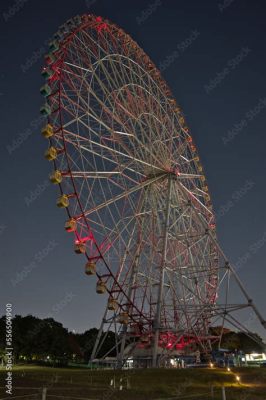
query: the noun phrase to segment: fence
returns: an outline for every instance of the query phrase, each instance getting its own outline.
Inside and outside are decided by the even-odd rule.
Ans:
[[[63,395],[47,394],[47,389],[45,388],[36,388],[40,391],[38,393],[23,395],[16,396],[12,396],[12,399],[23,400],[23,399],[32,400],[44,400],[55,399],[76,400],[101,400],[99,399],[91,399],[87,397],[86,398],[82,397],[75,397],[67,395]],[[1,397],[0,400],[10,400],[11,398],[10,396],[6,397]],[[15,389],[19,389],[21,388],[17,388]]]
[[[218,388],[214,389],[214,387],[211,387],[209,392],[192,394],[184,396],[179,396],[168,398],[158,398],[153,400],[194,400],[192,399],[201,400],[212,400],[216,399],[227,400],[225,387]],[[238,400],[235,397],[234,400]]]
[[[96,398],[92,399],[85,397],[74,397],[70,395],[62,395],[48,394],[48,391],[46,387],[41,388],[37,388],[17,387],[16,390],[21,390],[19,389],[28,390],[26,389],[33,390],[38,390],[38,393],[16,396],[12,396],[12,400],[14,399],[21,400],[25,399],[30,400],[45,400],[54,399],[77,400],[101,400]],[[220,389],[215,389],[211,386],[210,391],[203,393],[193,394],[185,396],[181,396],[161,399],[159,398],[154,400],[187,400],[191,399],[202,400],[213,400],[215,395],[215,399],[227,400],[226,395],[225,387],[221,387]],[[124,387],[120,384],[118,390],[122,390],[129,387],[128,386]],[[0,400],[10,400],[10,396],[0,398]],[[114,386],[113,382],[110,386]]]

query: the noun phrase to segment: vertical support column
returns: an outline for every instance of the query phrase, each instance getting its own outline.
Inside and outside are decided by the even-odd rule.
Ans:
[[[136,253],[129,281],[129,286],[127,295],[129,300],[131,300],[132,295],[133,287],[135,283],[138,270],[139,266],[140,251],[141,245],[141,237],[145,218],[141,217],[140,217],[142,220],[140,224],[140,228],[139,235],[136,248]],[[122,339],[120,348],[120,352],[118,356],[118,368],[122,368],[123,364],[125,346],[126,342],[127,329],[128,329],[127,325],[124,325],[122,331]],[[144,193],[141,199],[140,198],[140,203],[138,207],[139,212],[142,210],[144,205],[147,200],[147,198],[149,190],[145,187],[144,192]],[[129,305],[127,308],[127,312],[129,312]]]
[[[122,339],[120,347],[120,351],[118,357],[118,367],[120,370],[123,366],[124,353],[126,341],[127,329],[127,325],[124,325],[122,331]]]
[[[167,252],[167,242],[168,238],[169,222],[171,202],[172,175],[168,175],[168,184],[166,204],[165,223],[163,235],[163,240],[162,261],[160,274],[160,278],[158,294],[157,305],[155,318],[154,325],[154,339],[153,348],[152,367],[155,368],[158,366],[158,344],[160,331],[161,317],[161,309],[163,297],[164,282],[165,276],[165,267]]]
[[[226,395],[225,388],[223,385],[222,390],[222,400],[226,400]]]
[[[138,243],[137,252],[136,256],[135,257],[134,264],[130,278],[129,283],[128,295],[128,299],[131,300],[132,294],[132,288],[133,288],[138,270],[139,264],[139,259],[140,243]],[[124,324],[122,331],[122,339],[120,348],[120,352],[118,358],[118,367],[122,369],[123,363],[124,353],[126,341],[127,330],[128,326]],[[127,308],[127,312],[129,312],[129,305]]]
[[[102,336],[103,328],[106,318],[108,310],[107,306],[106,305],[106,309],[103,317],[102,320],[100,328],[98,332],[96,340],[94,344],[93,350],[91,355],[90,362],[92,362],[95,357],[97,353],[98,348],[101,337]]]
[[[42,392],[42,400],[46,400],[47,392],[47,388],[45,387],[43,387]]]

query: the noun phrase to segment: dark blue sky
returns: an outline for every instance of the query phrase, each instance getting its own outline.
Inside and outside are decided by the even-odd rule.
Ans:
[[[60,25],[72,16],[88,12],[108,18],[128,32],[161,69],[164,77],[185,114],[204,166],[215,210],[218,216],[218,238],[229,259],[237,265],[240,276],[266,318],[265,295],[266,273],[265,259],[266,251],[266,191],[265,184],[266,162],[266,79],[266,30],[265,26],[266,6],[263,1],[181,0],[88,1],[30,0],[22,2],[4,0],[0,6],[0,27],[2,39],[0,69],[1,151],[1,205],[0,212],[1,274],[0,298],[2,315],[6,302],[13,302],[15,313],[24,315],[28,313],[43,317],[51,316],[60,321],[68,328],[80,331],[99,324],[105,300],[95,294],[95,280],[87,278],[83,271],[84,260],[73,254],[73,238],[64,232],[65,213],[56,208],[57,191],[47,183],[50,167],[43,157],[46,144],[39,132],[42,126],[39,115],[39,109],[43,101],[38,91],[43,82],[40,71],[49,40]],[[154,11],[144,19],[144,11],[149,12],[149,5],[153,5]]]

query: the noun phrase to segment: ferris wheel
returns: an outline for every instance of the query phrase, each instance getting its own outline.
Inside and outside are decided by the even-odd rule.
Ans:
[[[218,290],[233,273],[242,289],[241,284],[217,243],[213,210],[204,171],[183,114],[154,64],[138,45],[121,29],[109,21],[93,15],[76,16],[58,29],[50,46],[42,73],[46,81],[40,92],[46,97],[40,112],[47,117],[47,123],[41,133],[50,141],[45,156],[55,167],[49,179],[59,186],[58,207],[67,209],[65,230],[74,233],[74,252],[83,255],[85,273],[95,279],[95,289],[98,294],[107,294],[107,305],[92,357],[96,357],[102,341],[102,332],[106,324],[117,333],[118,341],[116,347],[118,358],[123,362],[128,339],[136,344],[131,349],[141,346],[151,351],[153,366],[157,366],[164,353],[190,346],[197,346],[208,351],[213,340],[218,340],[222,333],[209,333],[214,318],[221,318],[223,326],[228,317],[221,311],[237,307],[228,303],[227,291],[223,304],[218,305]]]

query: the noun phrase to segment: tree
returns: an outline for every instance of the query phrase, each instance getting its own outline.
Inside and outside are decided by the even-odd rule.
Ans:
[[[54,361],[60,358],[66,358],[71,352],[68,340],[68,331],[59,323],[50,318],[42,320],[31,315],[23,317],[16,314],[12,321],[12,328],[13,332],[12,343],[13,347],[14,361],[18,361],[21,356],[29,360],[35,359],[40,360],[45,360],[48,356]],[[3,316],[0,320],[0,345],[2,349],[5,348],[5,317]]]
[[[98,329],[94,328],[91,329],[87,331],[86,331],[82,334],[76,334],[75,337],[80,346],[81,349],[84,356],[84,361],[89,362],[97,336],[98,332]],[[97,356],[100,357],[104,356],[105,354],[115,346],[115,333],[111,331],[109,332],[108,332],[105,340]],[[108,354],[108,356],[114,356],[115,354],[115,349]],[[101,339],[104,337],[105,333],[103,332]]]
[[[258,353],[265,351],[265,343],[264,345],[262,338],[257,334],[252,332],[252,337],[255,339],[253,339],[244,332],[239,332],[238,335],[240,342],[240,349],[245,353],[257,352]]]
[[[16,315],[12,320],[13,332],[13,337],[14,361],[17,362],[22,358],[27,361],[45,361],[49,360],[53,363],[63,362],[66,363],[68,359],[72,359],[73,353],[77,355],[79,360],[84,360],[88,362],[91,356],[94,344],[98,333],[98,329],[93,328],[81,334],[77,334],[69,333],[67,329],[60,323],[51,318],[40,319],[31,315],[24,316]],[[104,355],[115,346],[115,332],[108,332],[103,345],[98,355],[100,357]],[[6,344],[5,341],[5,316],[0,318],[0,355],[5,351]],[[108,355],[111,356],[115,355],[115,349]]]
[[[229,350],[232,351],[240,349],[240,339],[237,333],[233,332],[230,332],[223,335],[221,343],[221,347]]]

